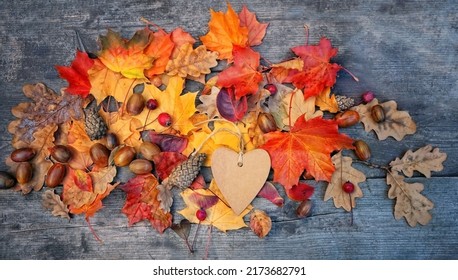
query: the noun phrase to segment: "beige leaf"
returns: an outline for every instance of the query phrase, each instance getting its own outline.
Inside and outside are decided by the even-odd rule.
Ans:
[[[331,88],[327,86],[316,98],[316,103],[315,105],[319,107],[321,111],[328,111],[332,113],[335,113],[339,111],[339,107],[336,98],[334,94],[331,94]]]
[[[166,70],[171,77],[177,75],[183,78],[189,76],[197,78],[203,74],[208,74],[211,72],[210,68],[215,67],[217,64],[216,58],[218,57],[218,53],[214,52],[207,51],[205,45],[202,45],[193,50],[192,44],[187,43],[180,46],[179,51],[175,53],[173,57],[167,65]]]
[[[272,224],[271,218],[267,215],[267,213],[261,210],[254,209],[250,217],[250,227],[255,234],[260,238],[264,238],[270,231],[271,230]]]
[[[55,194],[53,190],[48,189],[43,193],[42,198],[42,203],[43,207],[51,211],[54,216],[70,219],[69,213],[69,209],[67,207],[62,201],[59,195]]]
[[[209,119],[213,119],[215,117],[221,117],[217,109],[216,104],[216,99],[220,89],[214,86],[211,90],[211,93],[207,95],[201,95],[200,94],[199,99],[202,103],[203,104],[200,104],[196,107],[197,111],[201,113],[205,113],[208,117]]]
[[[97,194],[101,194],[105,193],[109,185],[113,180],[117,173],[116,167],[113,165],[114,166],[110,166],[91,171],[89,174],[91,176],[93,185],[93,193]]]
[[[377,99],[373,99],[371,102],[365,105],[363,104],[351,108],[359,113],[361,121],[364,125],[366,133],[372,130],[375,131],[379,140],[384,140],[390,136],[394,138],[398,141],[402,140],[407,135],[416,133],[416,125],[407,111],[397,111],[397,103],[394,101],[389,101],[379,104],[383,107],[385,114],[385,120],[379,123],[374,121],[371,116],[371,108],[379,103]]]
[[[441,153],[437,147],[433,151],[431,144],[421,148],[414,152],[410,150],[405,153],[402,159],[397,158],[389,164],[394,171],[403,172],[407,177],[412,177],[415,170],[418,171],[428,178],[432,177],[431,176],[431,171],[441,171],[443,168],[442,162],[446,160],[447,156],[445,153]]]
[[[395,219],[399,220],[404,216],[408,223],[412,228],[418,223],[425,225],[431,220],[432,216],[428,211],[432,209],[434,205],[431,201],[421,194],[421,192],[424,188],[423,184],[419,183],[414,183],[410,184],[405,182],[403,176],[396,172],[387,173],[387,184],[391,186],[388,192],[388,197],[392,199],[396,198],[396,202],[394,212]]]
[[[291,125],[293,125],[300,116],[304,115],[305,119],[309,120],[319,116],[323,116],[323,112],[319,110],[316,110],[315,105],[316,98],[315,96],[305,99],[301,90],[296,89],[284,96],[283,101],[283,106],[288,115],[290,111],[290,117],[286,116],[283,120],[283,124],[288,125],[291,117]],[[289,109],[291,105],[291,110]],[[294,96],[290,95],[294,94]]]
[[[358,185],[358,183],[364,182],[366,180],[366,176],[358,170],[352,167],[352,157],[343,157],[341,151],[332,157],[332,161],[336,169],[332,176],[331,180],[327,187],[326,192],[324,197],[324,201],[326,201],[333,197],[334,204],[336,208],[341,207],[350,212],[356,205],[355,199],[359,197],[363,197],[362,191]],[[354,184],[354,191],[350,194],[342,190],[342,185],[348,181]]]

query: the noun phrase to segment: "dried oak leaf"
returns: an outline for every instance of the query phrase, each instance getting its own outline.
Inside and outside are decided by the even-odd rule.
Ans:
[[[315,108],[316,97],[312,96],[304,99],[302,91],[295,89],[289,93],[284,96],[283,101],[284,110],[287,114],[283,119],[283,124],[287,126],[294,124],[299,117],[304,117],[307,121],[316,117],[323,117],[323,112]]]
[[[235,230],[246,226],[243,220],[244,216],[249,213],[252,207],[248,207],[239,215],[235,215],[232,209],[227,206],[227,203],[223,202],[221,194],[213,179],[209,189],[199,189],[197,190],[185,189],[181,194],[187,207],[177,212],[193,223],[200,223],[204,225],[212,225],[224,232],[228,230]],[[219,199],[216,204],[206,209],[207,217],[204,221],[199,221],[196,216],[196,212],[201,208],[198,204],[192,201],[191,197],[196,195],[195,193],[206,196],[211,196],[216,195]]]
[[[13,134],[13,143],[20,141],[31,144],[34,139],[33,134],[38,131],[49,125],[60,125],[68,122],[74,119],[78,120],[83,118],[84,114],[82,108],[82,97],[75,95],[70,95],[62,92],[62,95],[58,95],[51,89],[41,83],[35,84],[28,84],[23,87],[24,95],[33,100],[33,102],[27,103],[21,103],[12,109],[12,114],[19,119],[11,122],[8,127],[8,131]]]
[[[316,95],[316,101],[315,105],[319,107],[321,111],[327,111],[331,113],[335,113],[339,111],[339,107],[336,98],[334,94],[331,94],[331,89],[330,87],[326,87],[317,97]]]
[[[216,58],[217,60],[218,53],[214,52],[207,51],[206,46],[202,45],[193,50],[192,44],[187,43],[179,47],[177,52],[173,55],[172,59],[168,63],[166,69],[167,75],[172,76],[177,75],[183,78],[185,78],[189,76],[197,78],[203,74],[207,74],[211,73],[210,68],[214,67],[218,64]]]
[[[289,132],[280,132],[278,131],[265,134],[266,143],[260,147],[265,149],[270,155],[274,172],[274,181],[283,185],[286,189],[290,189],[294,185],[298,185],[299,179],[305,168],[317,181],[320,180],[330,181],[335,169],[330,156],[331,152],[345,148],[353,148],[353,140],[349,137],[338,132],[337,124],[332,120],[326,120],[319,117],[307,121],[301,116],[296,122]]]
[[[334,204],[336,208],[342,207],[347,211],[351,211],[351,209],[356,207],[356,198],[363,197],[362,191],[358,184],[362,182],[366,181],[366,177],[363,173],[356,169],[352,167],[352,157],[343,157],[341,151],[332,157],[332,161],[336,169],[332,176],[330,183],[328,184],[324,198],[324,201],[326,201],[333,197]],[[343,190],[342,185],[348,181],[354,184],[354,190],[351,194],[347,193]]]
[[[240,24],[241,27],[247,27],[248,31],[248,45],[253,46],[260,45],[266,33],[266,30],[269,24],[267,23],[261,23],[257,21],[255,14],[249,11],[245,4],[239,14]]]
[[[240,25],[240,20],[238,16],[234,11],[229,3],[227,3],[228,9],[226,13],[220,12],[216,12],[212,9],[210,10],[211,18],[208,24],[209,26],[209,33],[199,38],[202,42],[209,50],[218,52],[218,59],[226,59],[231,62],[233,58],[233,46],[247,46],[248,42],[248,35],[249,31],[248,28]]]
[[[398,220],[404,217],[409,225],[413,228],[418,223],[425,225],[431,220],[432,216],[428,211],[432,209],[435,205],[431,201],[421,194],[421,192],[424,188],[423,184],[419,183],[412,183],[410,184],[404,181],[405,178],[397,172],[389,172],[387,175],[387,184],[391,186],[388,192],[388,196],[391,200],[396,198],[396,202],[394,210],[394,217]]]
[[[121,211],[127,216],[130,226],[143,220],[149,220],[152,227],[156,229],[159,233],[163,233],[165,229],[169,228],[172,224],[172,217],[171,213],[166,213],[160,206],[160,202],[158,199],[159,190],[157,189],[158,183],[156,178],[152,174],[138,175],[121,186],[121,189],[127,194],[126,201]]]
[[[237,99],[247,95],[256,93],[258,90],[258,86],[263,79],[262,75],[258,70],[260,63],[260,54],[249,47],[234,46],[233,49],[234,64],[228,68],[219,73],[217,83],[218,87],[224,87],[228,88],[233,86],[235,89],[235,95]]]
[[[250,219],[250,227],[253,232],[260,238],[264,238],[270,231],[272,226],[272,222],[270,217],[269,217],[265,211],[254,209],[251,214]]]
[[[54,216],[58,216],[58,217],[70,219],[68,207],[64,204],[59,195],[55,194],[54,190],[49,189],[44,192],[42,196],[42,206],[47,209],[51,211]]]
[[[42,189],[47,171],[52,166],[52,162],[48,158],[50,154],[49,149],[55,145],[55,135],[58,130],[57,124],[50,124],[35,132],[32,136],[34,139],[30,144],[20,140],[11,142],[15,149],[27,147],[32,148],[36,153],[35,157],[30,162],[33,168],[33,176],[30,181],[24,184],[17,184],[15,189],[22,191],[23,194],[28,194],[33,190],[38,191]],[[10,167],[11,173],[14,174],[19,163],[12,161],[9,156],[6,160],[6,164]]]
[[[443,169],[442,163],[446,160],[448,154],[440,152],[438,148],[433,149],[431,145],[428,145],[413,152],[411,150],[407,151],[401,159],[397,158],[390,163],[391,169],[395,171],[402,172],[408,177],[412,177],[415,170],[421,173],[426,177],[429,178],[431,177],[431,172],[433,171],[437,172]]]
[[[60,77],[68,81],[69,87],[65,89],[65,92],[76,95],[79,95],[85,98],[89,95],[91,88],[91,84],[88,75],[88,70],[93,66],[94,62],[88,55],[87,53],[77,50],[75,59],[74,59],[69,67],[65,66],[57,66],[55,67],[58,72]]]
[[[201,113],[203,113],[207,115],[209,119],[212,119],[216,117],[220,118],[221,117],[218,111],[216,102],[218,94],[220,91],[220,89],[214,86],[211,88],[211,92],[210,94],[202,95],[199,96],[199,100],[203,103],[198,105],[197,104],[196,110]]]
[[[98,57],[103,64],[112,71],[117,73],[121,73],[124,77],[132,79],[141,78],[139,79],[145,78],[144,71],[145,70],[151,67],[153,59],[152,57],[145,54],[145,49],[151,41],[152,37],[149,29],[145,28],[136,32],[133,37],[129,40],[122,38],[120,34],[108,29],[106,36],[100,36],[99,38],[101,49],[98,53]]]
[[[407,111],[397,111],[397,103],[394,101],[388,101],[380,104],[377,99],[373,99],[369,104],[362,104],[351,108],[359,113],[361,122],[364,124],[365,131],[368,132],[374,130],[379,140],[384,140],[390,136],[400,142],[406,135],[416,133],[416,125]],[[385,114],[385,120],[379,123],[375,122],[371,116],[371,108],[378,104],[383,107]]]
[[[154,110],[143,110],[142,113],[133,118],[140,120],[141,125],[137,128],[139,132],[140,129],[147,130],[163,131],[164,127],[156,120],[159,114],[166,111],[172,118],[172,123],[170,128],[180,132],[181,135],[186,135],[195,128],[190,118],[196,113],[195,101],[197,94],[196,92],[189,92],[181,94],[184,88],[184,79],[177,76],[172,76],[169,80],[167,87],[163,92],[152,84],[146,84],[143,94],[145,100],[152,98],[157,99],[159,106]]]
[[[318,45],[305,45],[292,48],[292,50],[296,55],[300,57],[303,62],[303,68],[299,70],[293,69],[286,72],[288,73],[282,73],[278,67],[272,69],[278,73],[273,73],[274,76],[278,76],[283,80],[280,82],[292,82],[295,87],[303,90],[304,96],[305,98],[318,95],[327,87],[331,87],[335,84],[337,73],[342,67],[335,63],[331,63],[329,60],[337,54],[337,49],[332,47],[329,39],[322,37]]]

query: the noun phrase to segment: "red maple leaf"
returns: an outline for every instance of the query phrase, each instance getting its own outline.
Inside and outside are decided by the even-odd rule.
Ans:
[[[69,67],[65,66],[54,66],[58,72],[60,77],[68,81],[69,85],[66,89],[65,92],[75,95],[79,95],[84,98],[88,96],[90,92],[91,88],[91,84],[89,80],[88,74],[88,70],[93,66],[94,62],[88,55],[86,52],[82,52],[77,50],[75,58]]]
[[[256,15],[248,10],[248,8],[244,5],[241,12],[239,13],[240,25],[242,27],[247,27],[248,31],[248,45],[253,46],[260,45],[266,33],[266,30],[268,26],[268,23],[259,23],[256,18]]]
[[[149,220],[151,224],[158,232],[162,233],[166,229],[172,225],[172,217],[171,213],[165,213],[163,209],[160,208],[160,202],[156,199],[160,191],[156,188],[158,183],[155,177],[151,174],[139,175],[133,178],[121,187],[122,190],[127,193],[126,201],[121,211],[127,216],[130,226],[143,220]]]
[[[326,120],[319,117],[306,121],[302,115],[296,122],[290,132],[282,132],[276,131],[264,135],[267,141],[262,147],[269,153],[272,163],[272,167],[274,171],[274,181],[283,185],[286,189],[290,189],[299,182],[299,178],[305,169],[317,180],[331,181],[330,180],[335,168],[331,160],[330,153],[343,148],[353,148],[353,140],[349,137],[338,132],[338,127],[334,120]]]
[[[224,87],[229,88],[234,85],[236,100],[246,95],[257,93],[259,83],[261,82],[263,78],[261,73],[257,69],[260,63],[260,54],[254,51],[249,47],[233,46],[234,64],[219,74],[217,84],[220,87]]]
[[[317,46],[307,45],[299,46],[292,48],[292,51],[302,59],[304,63],[303,69],[301,71],[295,70],[290,71],[288,79],[284,82],[292,82],[295,87],[303,90],[304,96],[306,98],[320,94],[326,87],[331,87],[335,84],[337,73],[342,67],[335,63],[330,63],[330,59],[336,55],[338,50],[336,48],[332,48],[330,40],[326,38],[322,38]]]

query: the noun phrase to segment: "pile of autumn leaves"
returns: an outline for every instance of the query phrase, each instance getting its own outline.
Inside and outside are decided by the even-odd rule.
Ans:
[[[299,182],[301,177],[330,182],[326,196],[334,198],[336,206],[350,210],[355,206],[354,198],[363,195],[357,184],[365,180],[364,174],[350,173],[351,158],[336,154],[331,160],[331,153],[344,149],[353,149],[351,138],[339,132],[335,121],[322,118],[324,110],[334,114],[339,110],[335,97],[329,90],[335,84],[337,72],[343,67],[329,61],[338,52],[325,37],[316,45],[304,45],[291,48],[296,57],[277,64],[261,65],[261,55],[251,47],[261,44],[268,24],[259,23],[254,15],[245,6],[238,15],[228,3],[227,13],[211,11],[208,33],[200,38],[201,45],[194,47],[196,40],[179,27],[169,33],[159,28],[152,30],[149,26],[136,32],[131,39],[122,38],[118,33],[109,30],[105,36],[100,36],[100,49],[95,58],[78,50],[71,66],[57,66],[60,76],[68,81],[69,86],[59,95],[42,84],[24,86],[24,92],[33,102],[20,104],[12,110],[17,119],[8,126],[13,136],[13,148],[31,147],[38,152],[33,160],[34,174],[31,182],[15,187],[25,193],[42,188],[46,172],[52,164],[49,158],[49,149],[58,144],[66,145],[72,149],[73,156],[68,165],[61,196],[48,189],[44,197],[44,205],[56,215],[69,218],[69,214],[85,214],[87,220],[102,208],[102,200],[117,186],[128,194],[122,211],[127,215],[130,225],[147,219],[159,233],[172,226],[172,214],[160,208],[158,182],[167,178],[174,167],[185,160],[196,148],[208,155],[205,166],[210,166],[212,153],[217,147],[226,146],[238,152],[241,143],[234,130],[234,124],[241,131],[245,152],[260,147],[269,153],[274,176],[273,181],[284,187],[286,193],[292,200],[306,201],[314,191],[310,186]],[[134,147],[137,151],[144,140],[156,143],[163,151],[155,158],[155,174],[130,176],[127,181],[120,181],[119,168],[112,164],[102,168],[95,167],[89,155],[89,148],[96,143],[106,144],[106,139],[91,141],[84,129],[84,107],[92,97],[100,107],[100,114],[108,126],[110,132],[117,136],[121,144]],[[191,222],[212,225],[224,231],[246,226],[243,217],[252,210],[251,205],[241,215],[235,215],[226,204],[213,180],[208,189],[200,175],[190,188],[181,193],[188,207],[178,212]],[[144,109],[140,114],[133,116],[126,113],[126,102],[132,94],[142,94],[145,100],[156,99],[159,106],[153,110]],[[265,236],[270,229],[268,215],[259,210],[252,212],[252,228],[259,236]],[[267,182],[260,194],[280,206],[284,202],[273,185]],[[277,128],[267,133],[260,128],[258,120],[261,114],[272,114]],[[342,180],[353,179],[357,189],[351,199],[341,191]],[[186,78],[204,84],[203,92],[183,92]],[[166,128],[157,121],[158,115],[164,111],[172,117],[172,124]],[[228,67],[218,74],[210,76],[212,68],[218,65],[218,60],[226,60]],[[415,130],[405,130],[412,122],[398,129],[380,132],[395,137],[392,133],[412,134]],[[199,222],[195,212],[205,205],[208,219]],[[276,95],[262,87],[267,83],[275,84],[278,90]],[[218,197],[209,204],[197,196]],[[368,113],[359,106],[363,123]],[[17,163],[7,160],[13,171]],[[345,174],[346,178],[337,177],[336,173]],[[282,84],[293,84],[293,89]]]

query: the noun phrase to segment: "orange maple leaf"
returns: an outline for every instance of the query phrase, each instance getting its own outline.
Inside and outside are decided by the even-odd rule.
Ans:
[[[211,14],[211,18],[209,22],[209,32],[204,36],[200,37],[201,41],[209,50],[218,52],[219,54],[218,59],[227,59],[232,62],[233,54],[233,46],[236,45],[244,47],[248,45],[248,35],[249,31],[248,28],[240,25],[240,20],[238,16],[234,11],[229,3],[227,3],[228,9],[226,13],[220,12],[216,12],[212,9],[210,9]]]
[[[290,77],[284,82],[292,82],[294,86],[300,89],[303,89],[304,96],[305,98],[318,95],[327,87],[331,87],[335,84],[337,73],[342,67],[335,63],[330,63],[330,59],[337,54],[337,48],[332,48],[330,40],[326,38],[322,38],[317,46],[307,45],[299,46],[292,48],[292,51],[302,59],[304,63],[303,67],[301,71],[293,70],[290,73]]]
[[[145,49],[151,41],[151,37],[149,29],[145,28],[136,32],[130,40],[123,39],[120,34],[108,29],[107,36],[100,36],[101,50],[98,54],[99,58],[105,66],[114,72],[121,73],[124,77],[133,79],[134,78],[145,78],[144,74],[144,70],[150,68],[152,64],[153,58],[144,53]]]
[[[290,132],[273,132],[264,135],[267,141],[262,147],[269,153],[272,163],[272,167],[274,171],[274,181],[280,183],[288,190],[299,183],[299,178],[305,169],[317,180],[321,180],[330,181],[335,168],[331,161],[330,152],[344,148],[353,148],[353,140],[349,137],[339,133],[337,124],[332,120],[326,120],[319,117],[306,121],[304,117],[299,117]]]
[[[234,65],[223,71],[218,75],[217,85],[221,87],[228,87],[235,86],[235,94],[237,99],[249,94],[253,94],[257,92],[259,83],[261,82],[263,78],[261,73],[257,71],[260,63],[260,54],[254,51],[249,47],[243,48],[235,45],[233,50],[234,60]]]
[[[266,33],[266,30],[268,26],[268,23],[259,23],[256,18],[256,15],[248,10],[248,8],[244,5],[241,12],[239,14],[240,22],[240,26],[248,28],[248,45],[253,46],[260,45]]]
[[[153,77],[154,75],[158,75],[164,73],[165,69],[173,50],[175,46],[174,42],[172,40],[171,34],[167,33],[163,29],[153,33],[151,30],[152,36],[152,40],[150,44],[145,48],[145,54],[153,58],[153,62],[152,67],[145,71],[145,75],[149,78]]]
[[[86,52],[82,52],[77,50],[75,59],[74,59],[69,67],[65,66],[54,66],[58,72],[60,77],[68,81],[69,87],[65,89],[65,92],[76,95],[80,95],[84,98],[88,96],[90,92],[91,88],[91,84],[89,80],[88,74],[88,70],[93,66],[94,62],[88,55]]]

